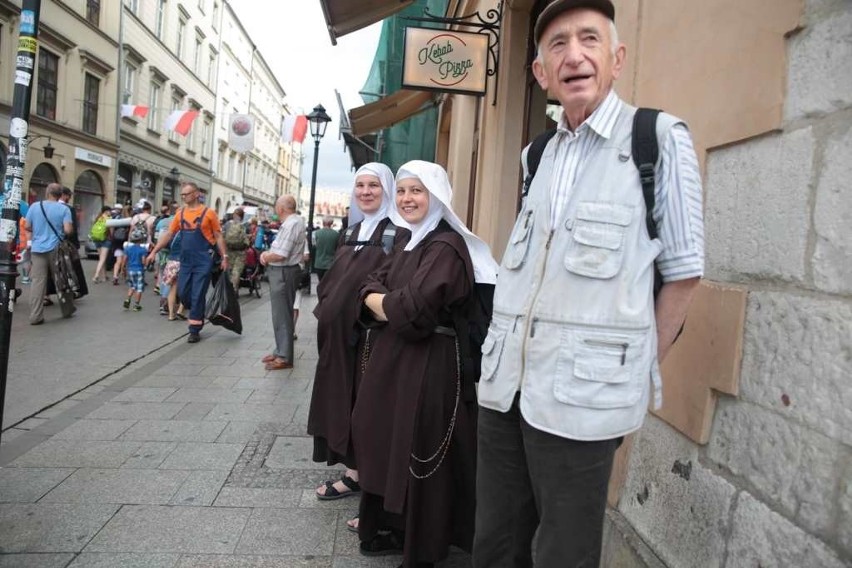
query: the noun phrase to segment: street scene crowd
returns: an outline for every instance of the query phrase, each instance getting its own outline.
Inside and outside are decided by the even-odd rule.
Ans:
[[[535,77],[560,101],[563,111],[555,134],[533,166],[528,149],[523,157],[528,187],[501,263],[455,212],[448,174],[440,165],[414,159],[393,172],[382,163],[368,163],[355,172],[347,223],[337,232],[325,218],[320,229],[307,228],[290,194],[275,203],[276,224],[247,217],[242,207],[221,221],[193,182],[180,184],[180,205],[171,202],[155,212],[147,200],[121,210],[106,205],[92,224],[89,237],[98,251],[95,272],[84,276],[61,246],[77,237],[60,185],[48,185],[46,199],[30,206],[22,222],[22,281],[30,286],[29,324],[44,324],[44,306],[54,294],[65,318],[74,316],[74,296],[85,294],[88,285],[128,287],[119,311],[157,310],[169,321],[187,321],[189,344],[204,340],[209,290],[222,280],[235,291],[246,288],[258,294],[267,281],[275,348],[261,359],[267,372],[294,368],[295,325],[307,266],[318,276],[316,309],[318,357],[307,423],[314,462],[346,468],[341,477],[329,479],[314,489],[317,501],[359,498],[358,514],[347,521],[365,556],[402,555],[402,566],[427,568],[446,559],[452,546],[472,552],[472,565],[483,568],[535,566],[556,567],[599,565],[607,486],[615,452],[626,435],[640,428],[648,406],[660,402],[659,364],[679,334],[693,290],[704,272],[700,176],[690,136],[683,121],[663,113],[656,120],[662,159],[655,165],[656,199],[649,208],[637,170],[617,167],[622,160],[617,145],[631,140],[635,109],[619,99],[611,85],[621,70],[626,50],[616,36],[612,3],[600,2],[555,1],[542,12],[535,25]],[[149,284],[158,304],[144,300]],[[654,294],[655,264],[662,287]]]

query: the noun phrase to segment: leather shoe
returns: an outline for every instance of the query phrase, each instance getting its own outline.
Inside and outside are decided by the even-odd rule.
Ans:
[[[274,361],[278,358],[274,354],[270,354],[263,357],[262,357],[261,361],[264,363],[269,363]]]
[[[275,359],[265,365],[264,369],[268,371],[275,370],[293,369],[293,364],[287,361],[279,359]]]

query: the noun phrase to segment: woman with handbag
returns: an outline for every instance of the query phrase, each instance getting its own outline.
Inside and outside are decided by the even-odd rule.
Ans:
[[[436,164],[414,160],[403,165],[396,176],[396,208],[390,219],[412,232],[406,246],[369,277],[361,292],[365,317],[382,324],[371,338],[371,348],[352,417],[352,435],[360,470],[362,493],[359,520],[360,550],[368,556],[403,552],[403,567],[429,567],[447,557],[450,544],[469,550],[473,541],[476,444],[476,404],[474,388],[463,383],[459,337],[454,326],[477,282],[494,284],[498,267],[487,245],[467,229],[451,209],[451,189],[445,169]]]

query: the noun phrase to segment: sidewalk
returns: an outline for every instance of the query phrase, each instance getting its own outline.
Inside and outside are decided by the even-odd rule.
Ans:
[[[316,323],[311,313],[316,296],[303,298],[294,370],[266,372],[259,359],[273,347],[268,295],[261,300],[244,305],[242,337],[208,325],[199,344],[191,345],[181,341],[148,356],[57,405],[32,430],[3,437],[0,447],[0,567],[264,567],[320,568],[395,567],[402,561],[398,555],[374,560],[359,555],[357,536],[346,530],[345,521],[357,512],[357,498],[320,503],[313,495],[314,488],[339,473],[311,461],[312,441],[305,432],[316,358]],[[457,552],[442,567],[469,566],[468,556]]]

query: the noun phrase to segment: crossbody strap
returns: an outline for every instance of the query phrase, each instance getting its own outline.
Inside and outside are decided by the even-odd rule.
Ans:
[[[59,234],[54,227],[50,221],[47,215],[42,201],[40,201],[39,204],[44,218],[48,225],[59,240],[62,241],[64,240],[64,237]]]

